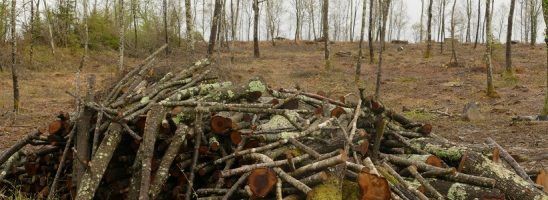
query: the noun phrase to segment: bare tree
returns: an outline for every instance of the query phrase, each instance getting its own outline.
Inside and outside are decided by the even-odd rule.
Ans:
[[[491,4],[491,0],[486,0],[485,18],[486,20],[486,46],[485,55],[487,70],[487,96],[492,97],[496,97],[497,95],[494,88],[493,81],[493,76],[492,55],[492,41],[493,43],[492,27]]]
[[[428,14],[427,31],[428,36],[427,41],[427,48],[425,58],[430,58],[432,49],[432,10],[433,0],[431,0],[429,1]]]
[[[546,95],[542,113],[542,115],[547,116],[548,116],[548,55],[547,58],[547,63],[546,68],[547,66],[546,73],[546,82],[547,86],[545,90],[546,90]],[[548,27],[548,0],[542,0],[542,5],[544,17],[545,25]],[[545,42],[547,46],[547,56],[548,54],[548,28],[545,30]]]
[[[329,12],[329,0],[323,0],[322,11],[322,25],[324,41],[324,52],[325,66],[326,70],[330,70],[332,69],[330,57],[329,36],[329,22],[328,24],[329,16],[328,18]]]
[[[451,64],[454,66],[458,66],[458,62],[456,50],[455,44],[456,46],[455,29],[455,16],[456,0],[454,0],[452,8],[451,19],[451,45],[452,55],[450,60],[450,64]]]
[[[48,8],[47,3],[46,5],[46,0],[43,0],[44,10],[46,13],[47,24],[48,26],[48,30],[50,42],[51,51],[52,55],[55,55],[55,44],[53,36],[52,23],[52,19],[51,12]]]
[[[476,34],[474,46],[474,50],[477,46],[479,38],[479,34],[481,21],[481,0],[478,0],[478,14],[477,18],[478,18],[476,30]]]
[[[34,3],[33,1],[35,0],[31,0],[30,3],[31,7],[30,20],[30,40],[29,59],[29,63],[32,69],[33,68],[34,68],[33,62],[34,44],[34,34],[35,18]]]
[[[14,105],[13,110],[16,114],[19,111],[20,103],[19,85],[18,80],[18,75],[16,63],[16,55],[17,51],[16,40],[16,0],[12,0],[11,7],[10,29],[11,31],[11,64],[12,77],[13,89],[13,95]]]
[[[301,0],[295,0],[293,1],[295,8],[296,25],[295,28],[295,42],[301,40],[302,31],[303,17],[304,13],[303,12],[304,8],[303,7],[303,1]],[[268,4],[268,1],[267,2]]]
[[[530,0],[530,28],[531,34],[530,41],[530,45],[533,46],[536,44],[537,35],[538,31],[538,18],[540,14],[540,10],[541,10],[539,3],[537,0]]]
[[[466,11],[467,21],[466,34],[465,39],[466,43],[470,43],[471,41],[471,27],[472,9],[472,0],[466,0]]]
[[[138,48],[138,43],[137,26],[137,0],[131,0],[131,12],[132,16],[134,35],[134,48]]]
[[[445,12],[446,0],[442,0],[441,3],[442,3],[441,8],[440,18],[441,18],[440,36],[440,51],[442,55],[444,52],[444,48],[445,30]]]
[[[207,54],[210,56],[212,55],[214,50],[217,37],[218,22],[220,17],[222,5],[222,0],[215,0],[213,17],[212,20],[210,33],[210,37],[209,41]]]
[[[368,34],[369,48],[370,64],[373,64],[374,60],[374,56],[373,35],[372,36],[374,24],[375,23],[373,19],[374,4],[375,0],[370,0],[370,4],[369,19],[369,27]]]
[[[356,72],[355,79],[357,82],[360,78],[361,72],[361,68],[363,53],[363,45],[365,28],[366,14],[367,3],[366,0],[363,0],[362,11],[362,17],[360,35],[359,48],[358,53],[358,57],[356,67]],[[372,1],[374,0],[369,0]]]
[[[515,0],[511,0],[510,7],[510,9],[508,19],[508,24],[506,42],[506,64],[505,71],[506,75],[513,76],[512,63],[512,50],[511,42],[512,38],[513,22],[515,6]]]
[[[253,39],[254,53],[254,57],[258,58],[260,57],[258,32],[259,20],[259,1],[257,0],[253,0],[253,8],[254,16],[253,21],[254,19],[253,25]]]
[[[376,99],[380,99],[380,89],[382,74],[383,53],[383,48],[385,41],[384,42],[385,38],[386,27],[387,17],[391,0],[383,0],[381,5],[380,5],[382,9],[382,21],[381,30],[380,41],[381,43],[379,47],[379,61],[377,67],[376,87],[375,88],[375,97]]]
[[[123,14],[119,14],[118,18],[119,22],[119,47],[119,58],[118,69],[119,73],[123,73],[124,69],[124,54],[125,36],[125,32],[124,19]],[[119,0],[118,5],[119,13],[123,13],[124,9],[124,0]]]
[[[421,0],[421,13],[420,20],[419,25],[420,23],[420,31],[419,42],[423,42],[423,25],[424,9],[424,0]]]

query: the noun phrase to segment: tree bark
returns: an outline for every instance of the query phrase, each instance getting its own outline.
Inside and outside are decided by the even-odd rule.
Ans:
[[[46,17],[47,21],[48,29],[50,44],[51,52],[55,57],[55,44],[53,36],[52,23],[53,23],[51,17],[52,19],[51,12],[48,8],[46,2],[46,0],[43,0],[44,9],[46,13]]]
[[[515,0],[511,0],[509,13],[508,20],[506,43],[506,64],[505,73],[508,75],[513,76],[512,61],[512,52],[511,48],[512,48],[511,44],[513,27],[513,22],[515,6]]]
[[[421,0],[421,13],[420,20],[419,24],[420,22],[420,27],[419,42],[423,42],[423,26],[424,10],[424,0]]]
[[[373,64],[374,60],[373,37],[372,32],[373,34],[373,29],[374,25],[373,16],[374,4],[375,0],[370,0],[370,4],[369,19],[369,27],[368,34],[369,48],[370,64]]]
[[[451,63],[453,63],[453,66],[458,66],[458,61],[457,56],[455,44],[456,45],[455,39],[456,41],[455,34],[455,16],[456,0],[454,0],[452,8],[451,21],[451,44],[452,56],[450,62]]]
[[[382,9],[382,20],[381,33],[380,38],[381,38],[380,42],[381,42],[379,49],[379,59],[377,67],[377,72],[376,70],[377,75],[376,79],[375,96],[376,99],[380,99],[380,91],[382,72],[383,56],[383,52],[385,41],[385,36],[387,20],[388,13],[391,0],[383,0],[383,3],[380,5]]]
[[[167,17],[168,8],[167,7],[167,0],[163,0],[162,8],[163,16],[163,21],[164,27],[163,25],[164,31],[164,40],[165,44],[168,44],[168,45],[165,52],[167,56],[169,54],[170,50],[169,45],[169,37]],[[122,10],[121,15],[123,15],[123,9],[120,10]]]
[[[329,32],[329,0],[323,0],[322,11],[322,25],[324,41],[324,53],[325,69],[329,71],[330,70],[332,69],[330,57],[330,48],[329,41],[330,43]]]
[[[428,36],[427,41],[427,48],[425,58],[430,58],[432,49],[432,12],[433,0],[431,0],[429,1],[428,14],[427,31]]]

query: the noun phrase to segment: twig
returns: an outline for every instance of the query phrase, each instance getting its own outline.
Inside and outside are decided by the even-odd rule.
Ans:
[[[195,145],[194,146],[194,150],[191,164],[189,174],[190,172],[190,176],[188,180],[188,184],[186,189],[185,198],[187,200],[191,200],[192,196],[191,195],[193,189],[193,183],[195,176],[195,172],[196,164],[199,154],[199,149],[201,142],[203,134],[202,125],[202,119],[203,113],[201,112],[197,112],[196,115],[194,125],[194,131],[195,136],[194,141]]]
[[[425,188],[436,196],[438,200],[442,200],[445,199],[427,180],[418,173],[416,166],[412,165],[407,168],[409,171],[417,181],[419,181]]]

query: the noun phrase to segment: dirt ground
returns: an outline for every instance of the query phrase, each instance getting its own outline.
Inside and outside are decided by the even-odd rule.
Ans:
[[[513,46],[516,79],[503,78],[501,74],[504,67],[504,45],[495,45],[493,60],[495,70],[494,83],[500,98],[489,98],[485,96],[486,80],[484,58],[485,47],[480,45],[475,50],[472,45],[460,44],[457,49],[458,60],[462,67],[447,67],[451,53],[448,44],[442,56],[439,44],[435,45],[433,56],[429,59],[423,59],[425,44],[415,44],[403,45],[404,50],[400,52],[396,51],[400,45],[387,44],[385,53],[381,88],[382,100],[390,108],[403,113],[412,119],[433,124],[435,133],[455,142],[472,143],[482,143],[487,137],[491,137],[513,154],[520,155],[526,167],[548,166],[547,158],[539,162],[535,158],[548,157],[548,122],[512,122],[512,116],[535,115],[541,111],[546,91],[546,52],[543,44],[533,47],[518,44]],[[358,43],[335,43],[332,47],[332,55],[334,70],[327,72],[323,66],[323,45],[302,42],[298,44],[288,41],[280,41],[274,46],[267,42],[261,43],[261,59],[252,58],[252,43],[237,43],[231,46],[231,51],[224,50],[215,55],[214,65],[220,78],[240,82],[256,76],[262,77],[274,88],[289,88],[298,87],[309,92],[323,91],[333,98],[358,92],[354,77]],[[74,108],[74,99],[64,91],[74,91],[74,66],[50,70],[21,70],[21,82],[22,110],[15,121],[10,111],[12,104],[11,81],[9,71],[0,72],[0,148],[5,148],[35,127],[45,127],[59,111],[68,111]],[[83,78],[90,74],[96,74],[101,89],[105,83],[115,78],[114,71],[116,57],[114,53],[103,55],[91,55],[90,64],[84,69]],[[202,57],[203,53],[186,54],[175,52],[169,57],[158,62],[173,67],[181,67],[197,58]],[[370,64],[368,55],[362,67],[362,81],[369,95],[373,94],[376,64]],[[470,102],[478,102],[485,119],[469,122],[460,118],[464,105]],[[334,54],[338,52],[351,52],[352,56],[342,58]],[[451,116],[436,114],[433,110],[445,112]],[[140,59],[129,59],[129,67]],[[204,47],[199,47],[200,52],[205,52]],[[349,100],[357,98],[351,94]]]

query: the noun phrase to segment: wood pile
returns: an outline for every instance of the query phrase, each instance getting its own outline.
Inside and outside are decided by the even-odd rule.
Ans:
[[[19,141],[0,155],[1,172],[0,179],[4,187],[15,189],[39,199],[51,198],[68,199],[280,199],[367,199],[548,199],[547,195],[500,146],[490,139],[486,145],[468,146],[454,144],[432,133],[432,125],[414,122],[383,106],[381,102],[366,96],[360,91],[358,102],[350,102],[342,98],[337,100],[295,89],[271,89],[258,78],[241,85],[218,81],[209,74],[210,61],[202,60],[180,70],[162,75],[158,80],[154,80],[154,58],[163,47],[122,78],[103,95],[94,95],[92,86],[81,102],[81,110],[73,114],[62,113],[46,128],[37,130]],[[26,145],[37,147],[24,149]]]

